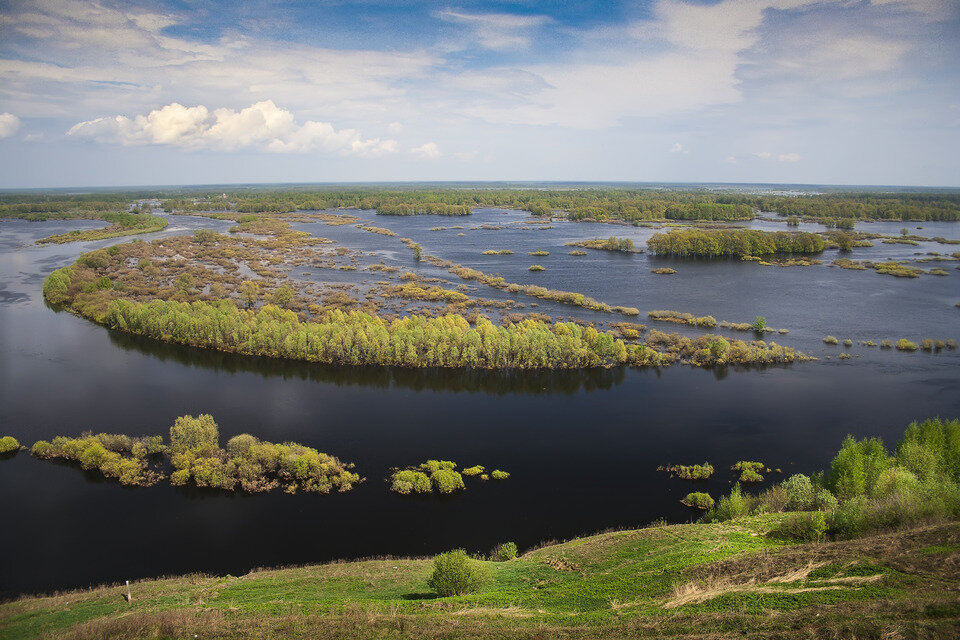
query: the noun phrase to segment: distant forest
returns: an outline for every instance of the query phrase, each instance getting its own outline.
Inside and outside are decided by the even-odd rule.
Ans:
[[[410,187],[247,188],[212,192],[208,190],[101,192],[81,195],[47,194],[0,194],[0,217],[96,217],[99,212],[126,211],[133,200],[158,199],[165,212],[217,211],[247,213],[276,213],[343,208],[376,210],[379,215],[432,215],[465,216],[478,207],[495,207],[523,210],[537,216],[596,221],[621,221],[629,224],[660,220],[715,221],[748,220],[763,212],[832,224],[845,220],[960,221],[960,192],[847,192],[812,195],[764,195],[692,189],[673,190],[584,187],[567,189],[497,188],[422,188]]]

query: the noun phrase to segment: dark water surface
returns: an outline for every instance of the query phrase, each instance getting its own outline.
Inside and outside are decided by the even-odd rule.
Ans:
[[[377,217],[374,223],[420,241],[427,252],[520,282],[578,291],[612,304],[686,311],[746,322],[758,314],[791,332],[775,340],[825,358],[784,369],[708,371],[687,368],[513,374],[337,368],[242,357],[165,345],[109,331],[44,304],[40,289],[44,275],[107,241],[46,247],[32,244],[38,238],[68,229],[97,227],[101,223],[0,221],[0,435],[12,435],[28,446],[38,439],[90,430],[136,434],[165,433],[177,415],[212,413],[220,425],[222,441],[244,431],[272,441],[295,440],[354,462],[367,481],[349,493],[326,496],[271,494],[244,496],[168,486],[126,489],[75,468],[36,460],[25,451],[0,462],[2,510],[0,589],[5,595],[185,572],[241,573],[255,567],[377,555],[424,555],[458,546],[482,553],[506,539],[525,546],[617,527],[642,525],[660,517],[679,522],[695,516],[678,502],[690,490],[728,491],[728,467],[739,459],[758,459],[789,472],[812,472],[826,466],[845,434],[882,436],[891,446],[910,420],[933,415],[960,416],[960,353],[908,354],[854,346],[852,360],[842,361],[820,339],[960,338],[960,273],[951,262],[922,264],[947,268],[951,275],[910,280],[826,267],[779,268],[734,262],[676,261],[592,251],[583,258],[570,257],[567,240],[627,234],[641,244],[655,230],[561,223],[548,230],[469,230],[478,224],[519,223],[524,214],[487,210],[467,219]],[[508,482],[468,482],[468,491],[453,497],[410,498],[390,494],[383,479],[391,467],[417,463],[431,457],[509,470]],[[451,277],[428,265],[416,266],[398,239],[310,222],[297,227],[376,253],[367,260],[420,269],[424,275]],[[657,465],[706,461],[719,469],[713,481],[697,484],[666,478]],[[854,259],[913,259],[915,251],[951,253],[958,246],[881,245],[853,254]],[[896,234],[903,225],[924,236],[958,237],[958,224],[864,225],[865,229]],[[228,223],[172,215],[167,235],[199,227],[227,228]],[[540,302],[545,313],[610,321],[622,319]],[[679,270],[676,276],[653,276],[648,269],[665,263]],[[513,248],[514,256],[480,256],[480,250]],[[468,229],[430,232],[429,227],[462,225]],[[525,255],[538,247],[552,252],[545,258]],[[526,271],[535,262],[548,267],[541,275]],[[480,286],[479,296],[505,295]],[[782,225],[760,222],[754,227],[783,229]],[[383,277],[357,271],[357,280]]]

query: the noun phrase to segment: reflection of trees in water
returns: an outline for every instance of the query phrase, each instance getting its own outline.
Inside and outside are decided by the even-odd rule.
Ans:
[[[339,366],[234,354],[167,343],[110,329],[108,333],[112,343],[126,351],[137,351],[165,361],[230,373],[248,372],[267,377],[295,378],[344,386],[367,386],[379,388],[397,387],[416,390],[461,391],[480,391],[495,395],[518,393],[535,395],[556,393],[565,394],[611,388],[622,383],[626,374],[626,367],[603,369],[538,371],[454,369],[426,369],[365,366]]]

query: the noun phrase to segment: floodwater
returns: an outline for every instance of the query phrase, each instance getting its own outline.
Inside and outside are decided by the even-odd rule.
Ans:
[[[13,435],[23,443],[89,430],[136,435],[166,433],[177,415],[211,413],[220,425],[221,441],[245,431],[271,441],[295,440],[355,463],[365,482],[349,493],[332,495],[234,494],[161,485],[127,489],[74,467],[37,460],[24,451],[0,461],[0,498],[2,502],[0,593],[9,595],[196,571],[239,574],[253,568],[379,555],[426,555],[456,547],[483,553],[502,541],[515,540],[521,548],[607,529],[697,517],[678,502],[688,491],[705,490],[717,496],[730,489],[730,464],[752,458],[788,473],[823,470],[846,434],[881,436],[892,446],[909,421],[929,416],[960,417],[960,351],[902,353],[855,345],[848,361],[835,358],[844,348],[823,345],[825,334],[854,340],[960,338],[960,274],[954,262],[918,264],[946,269],[951,275],[907,279],[823,266],[779,268],[735,261],[676,260],[589,250],[586,257],[569,256],[569,240],[618,235],[643,243],[656,229],[556,222],[551,230],[525,224],[527,214],[486,209],[468,218],[359,216],[422,243],[425,252],[516,281],[584,293],[609,304],[683,311],[741,323],[763,314],[769,326],[790,330],[768,338],[822,358],[815,362],[751,370],[703,370],[677,365],[661,370],[524,373],[343,368],[244,357],[168,345],[113,332],[44,304],[40,284],[51,270],[72,263],[80,252],[129,239],[47,246],[33,244],[41,236],[102,223],[0,221],[0,435]],[[385,479],[391,467],[416,464],[430,457],[511,471],[507,482],[468,481],[468,489],[456,496],[403,497],[389,493]],[[298,223],[293,226],[366,251],[365,264],[379,261],[460,283],[455,277],[426,263],[416,264],[399,239],[323,223]],[[853,259],[916,259],[931,251],[950,255],[958,245],[882,245],[853,251]],[[959,238],[960,225],[947,223],[876,223],[857,226],[865,230]],[[607,322],[625,318],[511,295],[529,311]],[[669,478],[657,466],[706,460],[718,469],[713,479],[700,484]],[[156,237],[207,227],[223,231],[232,223],[170,215],[171,226]],[[380,273],[316,270],[310,278],[384,279]],[[476,296],[505,299],[506,293],[479,285]],[[673,266],[679,273],[663,277],[649,272],[657,266]],[[481,256],[484,249],[513,249],[514,255]],[[780,223],[752,222],[754,228],[785,229]],[[669,332],[677,325],[651,323],[640,321]],[[504,226],[498,230],[469,229],[482,224]],[[547,271],[531,274],[530,264],[542,264]],[[829,264],[837,251],[826,251],[820,258]],[[539,248],[550,256],[527,256]],[[435,226],[466,228],[429,231]]]

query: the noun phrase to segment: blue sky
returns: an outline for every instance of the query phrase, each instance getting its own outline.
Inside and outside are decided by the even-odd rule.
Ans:
[[[960,6],[956,0],[652,0],[633,2],[394,2],[377,0],[312,2],[187,0],[143,3],[30,0],[0,2],[0,188],[263,182],[423,180],[553,180],[774,182],[960,186]]]

